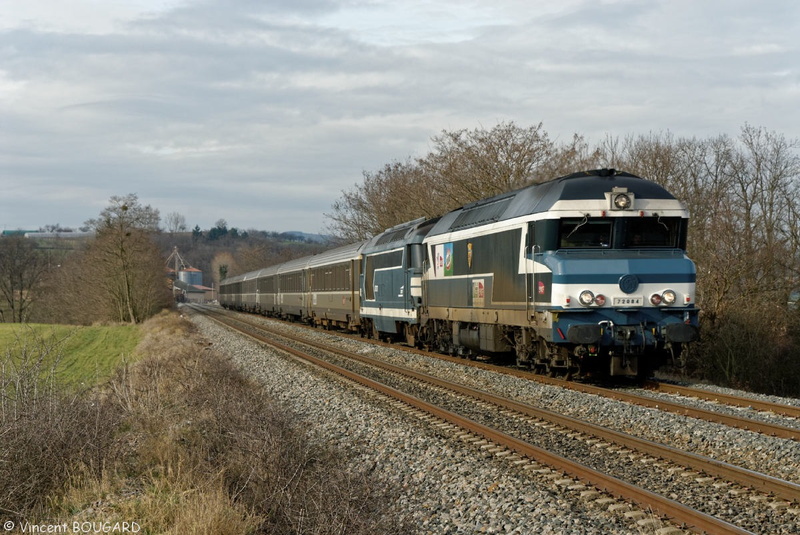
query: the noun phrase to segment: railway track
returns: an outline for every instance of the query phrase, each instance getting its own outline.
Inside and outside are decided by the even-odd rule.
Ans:
[[[790,502],[800,497],[800,487],[796,484],[662,445],[644,440],[498,396],[358,354],[347,352],[325,345],[305,340],[301,342],[315,351],[333,352],[340,356],[403,378],[426,384],[426,388],[443,389],[493,407],[492,411],[510,414],[539,426],[544,425],[557,427],[560,434],[571,434],[570,439],[581,440],[596,449],[600,446],[617,455],[628,455],[632,450],[653,458],[653,462],[675,463],[702,474],[694,479],[703,480],[713,476]],[[617,478],[534,445],[530,442],[414,396],[402,393],[396,388],[333,364],[309,356],[306,349],[303,357],[358,382],[461,428],[519,456],[533,459],[575,477],[588,484],[650,509],[698,532],[719,533],[748,533],[748,531]],[[297,354],[297,350],[275,340],[266,341],[264,334],[247,333],[287,352]],[[239,323],[247,326],[245,330],[270,331],[263,326],[249,320],[238,319],[232,322],[227,318],[226,323]],[[269,333],[269,339],[287,334]]]
[[[657,392],[678,395],[691,398],[696,398],[712,402],[720,403],[732,406],[772,413],[800,420],[800,406],[786,405],[753,398],[715,392],[711,392],[707,390],[661,382],[649,381],[644,384],[644,388]]]
[[[653,398],[618,389],[614,389],[556,379],[535,376],[534,380],[560,386],[581,392],[597,395],[646,407],[682,415],[689,417],[777,437],[800,441],[800,429],[770,422],[763,421],[739,415],[733,416],[720,412],[692,406],[679,402]],[[749,398],[736,398],[737,402],[734,406],[743,406]]]
[[[611,388],[534,374],[529,371],[421,350],[405,346],[402,350],[430,357],[505,374],[576,391],[634,404],[650,408],[776,437],[800,441],[800,423],[794,427],[747,417],[743,415],[732,415],[709,409],[689,405],[673,400],[658,399],[617,388]],[[699,389],[653,382],[648,382],[645,387],[654,391],[679,394],[687,397],[704,399],[736,407],[751,408],[776,414],[800,418],[800,408],[792,406],[760,401],[752,398],[713,393]],[[340,333],[340,335],[385,347],[395,347],[391,344],[372,339],[364,339],[356,335]],[[295,324],[294,325],[316,331],[313,327]]]

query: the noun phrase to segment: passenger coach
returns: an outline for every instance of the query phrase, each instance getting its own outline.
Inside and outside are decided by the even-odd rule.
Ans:
[[[326,327],[334,327],[356,331],[361,329],[359,286],[362,242],[337,248],[314,256],[297,259],[263,269],[227,278],[220,283],[220,304],[228,308],[296,321],[307,322]]]
[[[361,250],[363,242],[337,248],[311,257],[308,261],[307,267],[310,295],[309,316],[313,323],[327,328],[334,327],[348,330],[357,331],[361,328],[359,284],[361,269]]]

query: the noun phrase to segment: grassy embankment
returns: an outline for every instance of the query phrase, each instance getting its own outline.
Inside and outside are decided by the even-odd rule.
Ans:
[[[360,534],[402,532],[402,527],[385,516],[386,498],[365,475],[349,472],[339,454],[312,440],[287,410],[267,399],[259,385],[247,379],[226,359],[200,340],[189,323],[174,314],[162,314],[140,327],[124,326],[75,328],[54,326],[0,327],[0,395],[0,519],[14,522],[20,532],[25,523],[41,525],[79,522],[136,523],[143,533],[204,533],[213,534],[272,533]]]
[[[4,353],[11,352],[19,357],[21,350],[34,351],[37,357],[44,354],[48,360],[42,363],[42,372],[49,372],[54,365],[57,382],[67,385],[98,384],[112,376],[116,368],[132,358],[135,348],[141,340],[141,332],[139,328],[130,325],[81,327],[62,325],[22,324],[0,324],[0,346]]]

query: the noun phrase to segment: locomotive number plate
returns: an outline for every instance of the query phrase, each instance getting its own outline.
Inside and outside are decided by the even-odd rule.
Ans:
[[[613,297],[612,302],[613,306],[642,306],[643,302],[643,297],[639,296],[637,297]]]

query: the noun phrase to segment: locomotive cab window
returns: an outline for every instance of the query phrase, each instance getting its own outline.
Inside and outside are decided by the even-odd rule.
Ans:
[[[655,217],[645,218],[625,218],[624,236],[622,246],[624,248],[673,248],[680,247],[680,239],[681,219],[676,217],[667,218]]]
[[[612,242],[613,220],[604,218],[568,218],[560,220],[559,237],[559,248],[565,249],[578,248],[609,248]]]
[[[558,246],[562,249],[595,249],[678,248],[685,249],[686,233],[686,222],[678,217],[665,217],[653,216],[649,217],[600,218],[566,218],[559,221]]]

